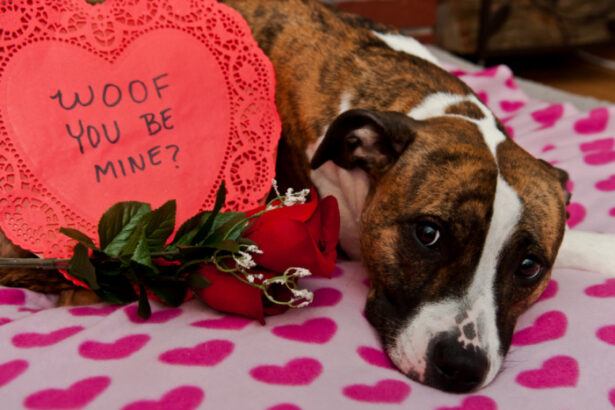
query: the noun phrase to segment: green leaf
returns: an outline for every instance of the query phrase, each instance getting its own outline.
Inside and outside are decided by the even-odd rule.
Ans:
[[[66,236],[77,241],[87,247],[93,250],[97,250],[98,249],[92,239],[87,235],[76,229],[63,227],[59,231]]]
[[[87,248],[83,244],[79,243],[74,246],[74,253],[70,261],[69,270],[70,275],[82,280],[93,290],[99,289],[99,286],[97,282],[96,270],[89,257]]]
[[[153,264],[149,247],[147,239],[144,232],[143,228],[138,228],[139,234],[139,240],[137,244],[131,257],[132,261],[137,263],[148,268],[153,272],[157,274],[158,270],[157,267]]]
[[[151,306],[150,306],[145,287],[142,283],[140,286],[138,306],[138,316],[146,320],[150,318],[151,314]]]
[[[144,217],[151,214],[151,209],[148,204],[136,202],[123,202],[115,205],[105,212],[99,223],[98,230],[101,247],[106,254],[115,257],[119,256],[136,228],[140,225]]]
[[[212,231],[213,231],[202,244],[207,245],[220,242],[224,240],[230,240],[234,241],[238,240],[247,223],[243,224],[240,222],[246,218],[245,213],[239,212],[224,212],[226,213],[219,214],[215,221]]]
[[[211,284],[209,280],[207,280],[203,275],[196,273],[192,273],[188,278],[188,286],[195,291],[201,290],[207,287]]]
[[[207,220],[202,227],[200,227],[193,239],[191,244],[200,244],[207,236],[214,225],[216,219],[226,200],[227,191],[223,180],[217,192],[214,208],[209,216]]]
[[[192,217],[182,224],[176,233],[171,245],[182,245],[191,243],[194,236],[198,230],[205,222],[208,218],[211,212],[207,211],[203,211]]]
[[[175,227],[176,209],[176,200],[172,200],[167,202],[159,208],[153,211],[152,210],[151,218],[148,223],[145,231],[145,235],[150,251],[157,251],[162,249],[165,245],[169,237],[173,232]]]

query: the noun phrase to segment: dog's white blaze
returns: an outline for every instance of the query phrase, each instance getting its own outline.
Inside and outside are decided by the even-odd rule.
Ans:
[[[373,34],[389,46],[393,50],[402,52],[419,57],[432,63],[438,66],[440,66],[439,62],[433,54],[427,50],[428,49],[415,39],[411,37],[399,34],[385,33],[381,33],[376,31],[372,31]]]
[[[460,117],[477,125],[483,136],[485,142],[494,157],[497,158],[496,151],[498,145],[507,138],[497,127],[495,118],[489,109],[474,95],[463,95],[447,93],[442,92],[433,94],[427,97],[417,106],[411,110],[408,114],[411,118],[418,120],[423,120],[438,116],[449,116]],[[483,118],[479,119],[475,119],[456,114],[447,114],[446,110],[450,107],[463,102],[470,102],[479,107],[483,114]]]
[[[490,363],[490,368],[483,385],[490,383],[499,371],[502,361],[502,357],[499,351],[500,343],[496,319],[497,305],[495,299],[495,280],[499,260],[503,249],[514,232],[520,220],[523,208],[520,198],[510,185],[501,176],[500,175],[497,181],[495,198],[493,206],[493,214],[481,256],[472,282],[465,298],[467,303],[471,306],[470,311],[476,315],[480,344],[487,353]]]
[[[466,345],[470,344],[482,348],[487,354],[490,363],[490,367],[483,385],[490,383],[501,367],[502,357],[499,352],[500,344],[496,320],[495,280],[499,258],[503,249],[517,226],[522,212],[522,204],[517,194],[502,178],[498,177],[492,217],[482,253],[472,281],[463,297],[454,300],[450,299],[423,305],[415,316],[402,328],[389,352],[392,361],[405,373],[415,373],[420,380],[424,382],[428,347],[431,340],[441,332],[454,332],[457,328],[461,333],[460,342]],[[473,323],[476,335],[473,339],[466,339],[462,327]],[[460,315],[466,315],[462,321],[454,319]]]

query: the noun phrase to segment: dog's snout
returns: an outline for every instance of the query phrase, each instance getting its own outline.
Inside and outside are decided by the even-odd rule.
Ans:
[[[471,391],[479,387],[484,380],[489,370],[489,361],[486,354],[482,349],[472,346],[465,347],[453,335],[442,335],[434,340],[429,355],[426,381],[427,383],[443,390],[460,393]]]

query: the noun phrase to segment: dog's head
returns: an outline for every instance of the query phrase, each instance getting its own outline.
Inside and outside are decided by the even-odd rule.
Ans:
[[[355,110],[345,112],[332,123],[312,160],[314,169],[331,159],[341,168],[363,170],[369,176],[370,188],[362,213],[360,229],[361,253],[372,283],[365,311],[367,318],[377,330],[392,361],[411,378],[444,390],[460,392],[473,390],[489,383],[498,372],[511,342],[512,333],[518,316],[540,296],[546,285],[564,232],[567,194],[563,186],[567,175],[543,161],[534,158],[505,136],[502,125],[474,98],[468,101],[446,106],[445,115],[418,120],[401,113]]]

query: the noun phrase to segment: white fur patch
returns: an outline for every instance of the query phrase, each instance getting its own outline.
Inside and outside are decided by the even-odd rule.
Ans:
[[[369,188],[369,180],[367,174],[360,169],[348,170],[341,168],[330,160],[316,170],[311,171],[310,178],[322,196],[333,195],[338,201],[341,225],[340,236],[340,244],[349,257],[355,260],[359,260],[361,256],[360,245],[360,217]],[[351,109],[352,94],[344,93],[341,97],[339,107],[340,114]],[[325,128],[321,137],[314,143],[309,145],[306,151],[307,157],[311,161],[326,132]]]
[[[598,272],[615,277],[615,235],[573,230],[567,230],[555,262],[555,268],[570,268]]]
[[[523,206],[519,197],[512,187],[500,177],[498,177],[492,217],[482,253],[473,279],[466,296],[466,302],[471,306],[470,311],[477,315],[478,332],[481,346],[487,353],[490,363],[490,369],[483,385],[490,383],[500,369],[502,358],[499,352],[500,344],[496,320],[497,305],[495,299],[495,281],[498,263],[504,247],[508,242],[518,225],[522,214]]]
[[[389,46],[393,50],[402,52],[419,57],[432,63],[438,66],[441,66],[435,56],[428,51],[426,47],[425,47],[415,39],[411,37],[399,34],[385,33],[381,33],[373,30],[372,33]]]
[[[475,95],[462,95],[446,93],[436,93],[427,97],[417,106],[411,110],[408,114],[411,118],[418,120],[422,120],[438,116],[451,116],[460,117],[477,125],[487,145],[495,158],[497,146],[507,138],[497,127],[494,115]],[[477,106],[483,114],[483,118],[479,119],[470,118],[457,114],[447,114],[446,110],[450,107],[463,102],[470,102]]]

